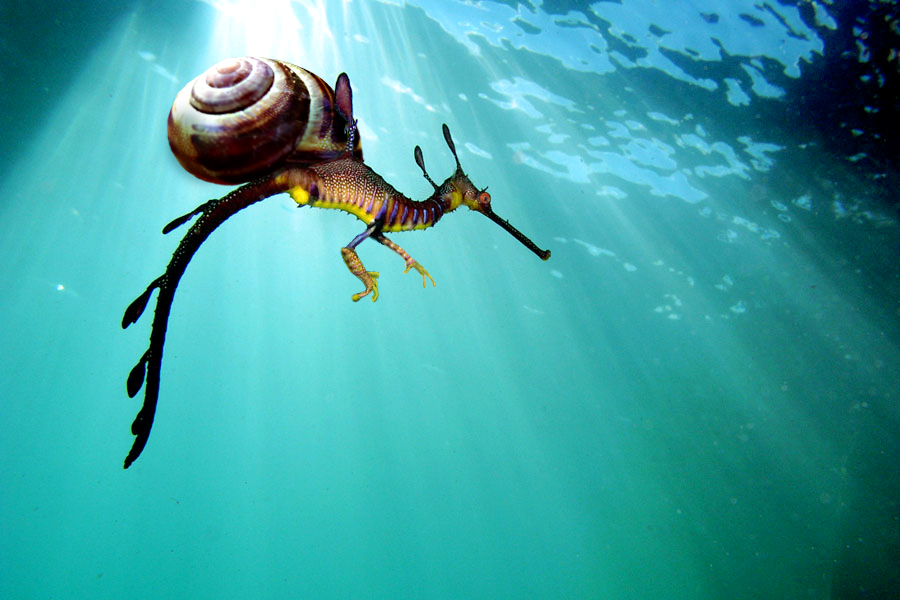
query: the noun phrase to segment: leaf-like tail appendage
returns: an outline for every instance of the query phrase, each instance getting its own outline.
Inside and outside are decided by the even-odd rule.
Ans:
[[[146,373],[147,354],[145,353],[137,364],[133,368],[129,374],[126,385],[128,397],[132,398],[138,393],[143,385],[145,379]]]
[[[204,212],[211,203],[217,202],[216,198],[209,201],[201,205],[192,211],[173,220],[166,225],[162,230],[162,234],[167,234],[184,224],[195,216]]]
[[[144,292],[127,307],[123,316],[122,327],[124,329],[137,321],[144,312],[150,296],[154,290],[160,286],[162,278],[158,278],[151,283]]]

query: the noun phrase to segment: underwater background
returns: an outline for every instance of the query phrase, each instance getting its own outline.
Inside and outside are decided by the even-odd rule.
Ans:
[[[4,142],[0,148],[0,597],[14,599],[111,598],[900,598],[900,282],[897,177],[898,11],[897,2],[816,0],[425,1],[208,0],[186,1],[4,3],[0,11]],[[349,74],[367,164],[405,194],[422,199],[432,192],[412,157],[420,144],[432,178],[442,182],[456,166],[439,131],[448,123],[467,174],[493,195],[493,209],[553,255],[544,263],[489,220],[461,209],[430,230],[391,236],[434,275],[437,286],[424,289],[393,253],[370,240],[358,248],[367,268],[381,272],[378,303],[350,301],[361,284],[347,272],[338,251],[364,228],[342,212],[297,208],[287,195],[276,196],[231,218],[199,250],[181,282],[170,318],[158,412],[147,448],[130,470],[121,470],[142,396],[127,398],[125,378],[146,347],[151,312],[123,332],[122,311],[163,270],[185,228],[162,236],[164,224],[230,189],[199,181],[182,170],[167,147],[166,117],[176,92],[223,57],[265,55],[302,65],[332,84],[342,70]]]

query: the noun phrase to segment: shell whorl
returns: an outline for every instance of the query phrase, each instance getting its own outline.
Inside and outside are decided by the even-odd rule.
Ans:
[[[230,113],[258,102],[271,88],[275,78],[273,69],[266,62],[256,59],[236,58],[222,61],[195,79],[191,88],[190,104],[199,111],[209,114],[221,114]]]
[[[286,62],[254,57],[242,57],[221,61],[189,83],[177,95],[168,118],[168,135],[171,149],[183,167],[198,178],[215,183],[230,184],[244,183],[270,173],[287,164],[307,166],[337,157],[346,150],[345,120],[335,108],[334,90],[314,73]]]

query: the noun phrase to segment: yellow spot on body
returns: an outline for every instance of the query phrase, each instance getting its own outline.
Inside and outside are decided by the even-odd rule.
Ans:
[[[299,205],[304,205],[308,204],[309,200],[309,192],[301,187],[296,187],[291,189],[288,193],[295,201]]]

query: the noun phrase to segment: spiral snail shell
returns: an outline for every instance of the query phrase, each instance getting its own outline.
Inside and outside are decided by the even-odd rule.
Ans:
[[[181,165],[196,177],[213,183],[230,184],[245,183],[272,172],[289,163],[293,166],[308,166],[335,158],[347,150],[347,121],[352,118],[349,81],[343,74],[336,83],[337,92],[315,74],[287,62],[255,57],[241,57],[221,61],[190,82],[178,94],[168,117],[168,136],[171,149]],[[354,155],[362,158],[358,135],[355,141]]]

